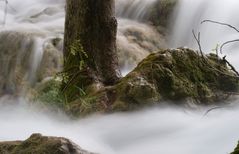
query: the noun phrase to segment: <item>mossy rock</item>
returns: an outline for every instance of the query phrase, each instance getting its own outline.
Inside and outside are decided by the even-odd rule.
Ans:
[[[118,91],[118,100],[129,103],[135,102],[137,104],[147,104],[147,102],[159,102],[163,100],[167,101],[182,102],[186,100],[193,100],[194,103],[199,104],[211,104],[226,99],[229,93],[238,92],[238,79],[234,73],[227,66],[225,61],[213,54],[202,57],[196,52],[190,49],[184,48],[179,49],[163,50],[152,54],[146,58],[130,73],[116,86]],[[145,84],[140,84],[136,81],[140,80]]]
[[[83,150],[78,146],[69,140],[65,138],[57,137],[51,137],[43,136],[40,134],[32,134],[31,137],[24,141],[3,142],[0,142],[0,153],[3,154],[94,154]]]
[[[184,104],[185,101],[187,104],[189,99],[191,103],[198,105],[209,105],[223,101],[229,98],[230,94],[237,93],[238,91],[238,78],[234,72],[228,67],[225,61],[214,54],[204,55],[202,56],[197,52],[187,48],[181,48],[177,49],[172,49],[162,50],[156,53],[151,54],[141,62],[140,62],[136,68],[125,77],[120,80],[116,85],[109,87],[103,87],[93,92],[89,92],[83,97],[69,104],[68,112],[78,115],[81,115],[98,112],[126,111],[141,108],[145,106],[151,106],[158,103],[167,101],[168,102],[173,102],[177,104]]]
[[[235,151],[230,154],[239,154],[239,142],[237,146],[234,150]]]

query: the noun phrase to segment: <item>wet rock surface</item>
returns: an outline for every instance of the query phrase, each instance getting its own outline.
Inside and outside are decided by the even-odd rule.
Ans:
[[[197,105],[208,105],[221,102],[230,98],[233,94],[238,92],[238,78],[234,72],[228,67],[225,61],[214,54],[204,55],[203,57],[195,51],[185,48],[180,48],[178,49],[172,49],[162,50],[156,53],[151,54],[141,62],[140,62],[136,68],[125,77],[120,80],[119,83],[114,86],[101,88],[101,89],[97,91],[89,92],[83,97],[69,104],[68,108],[68,112],[78,115],[82,114],[86,114],[94,112],[99,112],[124,111],[131,110],[145,106],[156,104],[167,101],[176,103],[177,104],[182,104],[189,103]]]
[[[239,143],[236,148],[235,147],[234,152],[230,153],[233,154],[239,154]]]
[[[69,140],[65,138],[57,137],[51,137],[43,136],[40,134],[33,134],[27,140],[23,141],[14,141],[4,142],[0,142],[0,153],[3,154],[93,154],[82,149],[77,145]]]

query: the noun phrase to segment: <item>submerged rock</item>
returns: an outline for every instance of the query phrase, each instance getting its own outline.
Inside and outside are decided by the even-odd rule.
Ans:
[[[172,49],[162,50],[156,53],[151,54],[141,62],[140,62],[136,68],[125,77],[120,80],[118,84],[114,86],[101,88],[100,90],[86,93],[87,95],[69,104],[68,108],[68,112],[78,115],[86,114],[94,112],[99,112],[124,111],[167,101],[174,102],[177,104],[186,104],[183,102],[192,103],[198,105],[202,104],[205,105],[222,101],[227,99],[234,93],[238,93],[238,77],[226,64],[225,60],[221,59],[216,54],[204,55],[203,57],[193,50],[185,48],[178,49]]]
[[[77,145],[69,140],[65,138],[57,137],[51,137],[43,136],[40,134],[33,134],[27,140],[23,141],[2,142],[0,142],[0,153],[3,154],[93,154],[82,149]]]

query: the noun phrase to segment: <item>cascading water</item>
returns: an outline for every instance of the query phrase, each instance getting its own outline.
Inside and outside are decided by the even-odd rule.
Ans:
[[[143,0],[120,0],[116,2],[116,15],[119,17],[132,19],[137,20],[144,20],[148,13],[150,8],[157,0],[147,0],[149,1]]]
[[[202,116],[208,108],[202,108],[195,111],[185,111],[181,108],[167,107],[160,107],[132,113],[116,114],[101,116],[97,115],[76,121],[71,120],[63,114],[57,114],[39,111],[36,105],[29,106],[26,100],[20,98],[12,99],[7,96],[0,97],[0,141],[25,139],[33,133],[41,133],[45,135],[61,136],[69,138],[87,150],[104,154],[172,154],[176,153],[183,154],[223,154],[231,152],[239,138],[237,119],[238,113],[238,107],[236,106],[211,111],[207,116]],[[0,88],[8,91],[12,91],[13,84],[17,84],[19,77],[19,71],[27,73],[25,75],[34,81],[35,75],[42,80],[48,77],[48,73],[61,68],[59,55],[61,54],[64,25],[64,0],[27,0],[23,1],[15,0],[9,0],[9,5],[6,25],[0,29],[0,61]],[[177,7],[173,21],[173,32],[170,39],[171,47],[186,46],[197,48],[196,44],[193,42],[191,30],[193,29],[201,31],[203,35],[202,40],[202,44],[205,50],[211,50],[218,43],[237,37],[238,34],[227,28],[211,24],[206,24],[199,27],[200,20],[209,19],[229,23],[236,26],[239,24],[236,20],[232,20],[238,15],[237,0],[180,0]],[[147,14],[147,10],[154,4],[155,0],[116,0],[116,10],[119,21],[118,40],[119,54],[121,57],[121,64],[124,69],[132,69],[140,59],[144,58],[147,54],[162,47],[165,42],[160,34],[151,26],[143,22]],[[227,48],[226,54],[237,57],[237,53],[233,52],[237,49],[237,45]],[[1,12],[0,17],[4,15],[5,7],[0,3]],[[239,65],[234,59],[233,64]],[[46,67],[52,69],[44,71]],[[3,64],[4,59],[7,63]]]
[[[239,5],[239,0],[196,0],[198,1],[192,0],[180,0],[175,12],[175,14],[172,23],[172,34],[170,38],[169,37],[171,47],[177,47],[186,46],[192,48],[198,48],[197,44],[192,34],[193,28],[197,32],[201,32],[201,45],[204,51],[210,52],[216,48],[217,44],[221,44],[227,41],[233,40],[239,38],[239,33],[228,27],[210,23],[199,24],[204,20],[211,20],[226,23],[239,28],[239,21],[234,19],[239,13],[238,7]],[[239,44],[234,43],[225,47],[223,51],[223,55],[227,55],[227,59],[234,65],[239,69],[239,64],[237,58],[239,55],[238,48],[239,50]]]
[[[117,0],[116,3],[116,15],[118,18],[118,33],[117,40],[120,64],[124,75],[135,67],[139,61],[140,61],[144,58],[149,54],[161,48],[165,48],[167,46],[164,37],[156,31],[156,29],[148,24],[143,22],[145,20],[148,18],[149,10],[152,5],[158,0]]]
[[[207,116],[203,116],[206,109],[197,110],[197,112],[193,111],[183,111],[183,109],[170,107],[170,108],[159,107],[134,113],[114,114],[103,116],[97,115],[84,119],[76,121],[69,120],[68,118],[60,114],[56,115],[52,113],[39,112],[37,108],[29,107],[24,101],[22,105],[17,105],[0,106],[0,121],[1,125],[0,134],[0,141],[8,140],[25,139],[33,133],[41,133],[45,135],[66,137],[78,144],[83,148],[91,151],[103,154],[176,154],[223,154],[230,153],[234,147],[239,137],[237,118],[239,116],[238,107],[234,106],[210,112]],[[11,102],[2,98],[1,101],[11,105]]]
[[[1,42],[0,46],[1,50],[1,58],[6,62],[2,64],[1,68],[9,69],[1,73],[0,82],[0,95],[5,94],[9,94],[24,93],[26,86],[34,86],[36,82],[40,80],[42,71],[41,62],[44,55],[47,54],[51,56],[48,51],[58,47],[52,45],[52,49],[46,48],[44,44],[50,43],[56,38],[63,38],[64,22],[64,0],[59,1],[59,0],[52,1],[42,0],[32,0],[24,1],[24,3],[17,0],[12,0],[6,5],[4,1],[0,1],[0,18],[0,23],[3,23],[0,30]],[[48,67],[44,72],[48,71]],[[6,22],[5,20],[6,15]]]

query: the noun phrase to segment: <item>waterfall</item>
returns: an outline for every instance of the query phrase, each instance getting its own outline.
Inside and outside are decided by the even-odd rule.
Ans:
[[[158,0],[120,0],[116,1],[116,14],[118,17],[131,19],[136,20],[143,20],[147,15],[150,10],[149,10],[152,5]]]
[[[120,65],[122,69],[124,75],[134,68],[141,60],[151,53],[158,50],[162,48],[166,48],[167,44],[164,36],[158,32],[155,28],[149,24],[144,22],[148,17],[152,7],[157,0],[116,0],[116,15],[118,19],[118,31],[117,40]]]
[[[47,71],[49,72],[48,75],[53,75],[48,71],[49,67],[44,70],[41,66],[42,61],[50,63],[50,60],[46,61],[46,56],[42,59],[45,54],[49,53],[49,50],[57,49],[57,47],[52,46],[52,48],[46,47],[45,44],[49,43],[53,44],[52,40],[56,38],[63,38],[64,24],[64,19],[65,15],[64,10],[64,0],[54,0],[49,1],[45,0],[27,0],[23,2],[16,0],[9,0],[9,3],[7,5],[7,14],[6,21],[5,25],[1,24],[0,35],[0,51],[1,49],[0,57],[1,61],[0,68],[0,96],[6,94],[23,95],[25,92],[28,86],[34,86],[36,83],[41,81],[42,72]],[[6,6],[4,0],[0,4],[0,23],[4,23],[4,18],[6,11]],[[53,60],[55,58],[50,55],[47,55],[52,57]],[[58,71],[62,69],[59,67]]]
[[[180,0],[176,9],[174,13],[174,17],[171,22],[172,28],[172,33],[169,39],[171,47],[177,47],[186,46],[191,48],[198,49],[197,43],[193,37],[192,32],[193,28],[197,32],[201,32],[201,44],[203,51],[207,52],[211,52],[212,50],[216,48],[217,44],[221,44],[227,41],[237,39],[239,38],[239,34],[232,29],[228,27],[209,23],[199,24],[204,20],[211,20],[226,23],[236,27],[239,29],[239,20],[235,20],[235,17],[239,14],[239,10],[238,8],[239,4],[239,0],[209,0],[211,1],[205,0]],[[236,57],[239,56],[239,52],[237,51],[239,48],[239,43],[236,43],[228,45],[224,48],[223,56],[227,54],[227,59],[234,65],[239,69],[239,63]]]
[[[237,122],[239,114],[237,105],[211,111],[207,116],[202,116],[211,107],[203,107],[195,111],[186,111],[182,108],[161,106],[130,113],[117,113],[109,115],[94,115],[84,119],[72,120],[62,113],[55,113],[47,111],[39,111],[39,106],[29,102],[21,97],[13,98],[3,94],[14,94],[19,92],[22,97],[26,88],[22,88],[26,81],[34,85],[52,76],[62,68],[62,51],[65,14],[64,10],[65,0],[9,0],[6,26],[1,25],[0,32],[0,119],[1,126],[0,131],[0,141],[25,139],[33,133],[41,133],[45,135],[67,137],[87,150],[104,154],[160,154],[221,154],[230,153],[234,148],[239,137],[239,126]],[[138,62],[151,53],[165,47],[177,47],[186,46],[197,49],[197,45],[192,36],[192,29],[202,34],[201,42],[204,52],[210,52],[219,43],[232,39],[239,38],[239,34],[229,28],[209,23],[201,25],[201,21],[207,19],[223,22],[239,27],[239,20],[235,20],[239,13],[239,0],[179,0],[170,24],[172,31],[167,42],[164,35],[158,32],[155,27],[146,21],[150,8],[157,0],[116,0],[116,13],[118,20],[118,32],[117,36],[118,52],[121,68],[125,74],[136,66]],[[239,63],[237,59],[239,55],[237,43],[225,47],[225,53],[230,61],[239,68]],[[0,0],[0,24],[3,20],[5,5]]]
[[[2,25],[1,31],[17,32],[16,34],[20,34],[24,36],[30,36],[33,41],[34,47],[30,50],[34,54],[27,59],[31,65],[31,69],[26,72],[19,72],[21,73],[25,73],[25,79],[28,79],[32,86],[37,82],[43,80],[39,76],[39,72],[41,69],[42,62],[46,56],[42,57],[45,51],[44,44],[48,44],[51,39],[59,38],[63,39],[64,29],[64,20],[65,14],[64,10],[65,0],[26,0],[24,3],[17,0],[9,0],[6,25]],[[145,18],[149,9],[154,3],[156,0],[118,0],[116,3],[116,13],[119,20],[118,33],[117,39],[119,60],[123,74],[126,74],[136,66],[139,61],[146,57],[150,53],[166,46],[166,42],[163,36],[158,33],[155,28],[140,21]],[[3,17],[5,12],[5,3],[0,2],[0,21],[3,20],[1,17]],[[13,54],[19,52],[17,49],[10,52]],[[21,46],[21,50],[28,50],[23,46]],[[59,72],[61,69],[58,64],[57,67]],[[11,86],[17,86],[15,81]],[[15,39],[7,40],[9,43]],[[0,85],[4,83],[5,81],[0,81]],[[56,60],[56,54],[50,54],[55,56]],[[18,37],[20,36],[14,35]],[[1,74],[0,79],[1,80]]]

